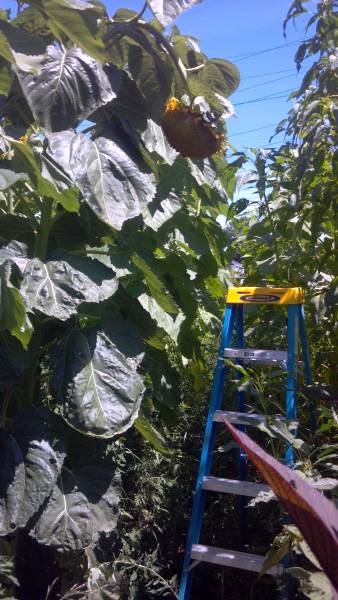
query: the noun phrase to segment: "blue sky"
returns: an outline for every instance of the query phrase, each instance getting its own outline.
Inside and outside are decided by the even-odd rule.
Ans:
[[[239,89],[229,98],[235,106],[237,117],[228,121],[229,141],[239,149],[267,145],[276,125],[286,114],[291,105],[286,98],[290,90],[298,87],[302,75],[297,75],[293,59],[299,40],[304,38],[304,19],[297,19],[296,28],[291,24],[288,28],[286,41],[283,36],[282,23],[292,0],[205,0],[200,4],[196,5],[181,15],[176,22],[182,32],[195,36],[200,40],[202,50],[210,57],[224,58],[233,61],[238,67],[241,73],[241,83]],[[105,2],[110,15],[122,6],[137,10],[143,5],[143,0],[110,0]],[[284,97],[261,101],[257,100],[271,94]],[[13,6],[13,0],[1,0],[4,8]],[[310,0],[308,10],[314,10],[315,4]],[[243,56],[264,50],[269,50],[253,56]],[[276,138],[276,143],[282,139],[281,135]],[[272,51],[277,46],[282,46]]]

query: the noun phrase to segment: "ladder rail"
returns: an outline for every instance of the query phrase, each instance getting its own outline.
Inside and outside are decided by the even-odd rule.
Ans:
[[[244,349],[244,315],[243,304],[237,305],[236,317],[236,333],[237,349]],[[245,511],[246,501],[246,496],[240,496],[239,499],[240,539],[240,548],[244,548],[244,542],[246,526],[246,515]],[[243,481],[246,475],[247,457],[245,452],[240,446],[237,451],[238,475],[239,480]],[[237,390],[237,412],[246,412],[245,407],[245,393],[241,390]],[[240,431],[246,431],[246,426],[242,424],[236,425]],[[243,375],[237,370],[236,377],[239,382]]]
[[[296,420],[296,394],[297,372],[298,340],[299,314],[298,305],[288,305],[287,344],[288,342],[287,371],[286,394],[286,416],[287,420]],[[287,466],[292,467],[294,463],[294,451],[292,446],[290,444],[285,454],[285,462]],[[296,435],[296,429],[291,432]]]
[[[245,430],[247,426],[257,426],[269,419],[265,415],[250,413],[246,413],[244,392],[237,389],[237,412],[223,411],[224,384],[228,369],[225,359],[227,354],[232,355],[241,364],[258,361],[274,363],[281,362],[286,366],[286,391],[285,396],[286,416],[274,415],[275,419],[296,421],[297,373],[298,339],[301,344],[306,384],[311,385],[310,365],[305,326],[305,316],[303,302],[304,294],[302,288],[244,288],[228,289],[227,301],[212,389],[193,503],[192,515],[188,534],[178,598],[180,600],[189,600],[193,568],[198,562],[203,561],[250,570],[259,570],[258,566],[263,557],[230,550],[200,545],[199,540],[202,527],[204,506],[207,492],[228,493],[238,495],[240,504],[241,538],[242,545],[245,531],[244,508],[247,497],[254,497],[258,492],[267,490],[268,486],[245,481],[246,465],[246,455],[239,449],[237,454],[238,458],[238,480],[226,479],[210,475],[213,451],[222,414],[226,414],[230,421],[235,423],[238,429]],[[287,328],[287,352],[246,349],[244,345],[244,304],[252,304],[252,302],[263,304],[286,304],[288,317]],[[290,444],[284,456],[285,463],[292,468],[294,464],[294,450]],[[272,574],[277,575],[283,571],[283,565],[279,565]],[[236,347],[230,348],[234,333],[236,333]],[[311,422],[315,426],[315,413],[312,405]],[[283,598],[289,599],[288,588]],[[236,372],[236,379],[240,380],[241,374]],[[252,563],[250,568],[247,563],[249,559]]]
[[[216,429],[213,417],[216,410],[221,407],[226,371],[226,367],[223,360],[217,359],[207,420],[196,486],[191,520],[188,535],[179,592],[179,600],[185,600],[190,597],[191,581],[191,572],[189,569],[192,545],[198,542],[202,525],[202,516],[205,500],[206,492],[203,488],[203,479],[205,475],[209,474],[211,464],[212,452],[214,446],[216,434]],[[220,350],[219,355],[222,356],[224,347],[230,344],[233,332],[236,312],[231,305],[227,305],[225,312],[224,320],[220,344]]]

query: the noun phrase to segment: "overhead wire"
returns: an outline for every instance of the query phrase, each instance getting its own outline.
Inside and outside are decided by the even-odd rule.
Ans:
[[[267,128],[276,126],[279,123],[271,123],[273,124],[269,124],[265,125],[255,128],[243,131],[237,132],[231,135],[234,136],[242,135],[254,132],[265,129]]]
[[[247,79],[251,79],[268,76],[269,75],[274,75],[282,73],[291,72],[295,72],[295,68],[291,68],[289,69],[285,69],[277,71],[263,73],[252,75],[246,76],[241,78],[242,81]]]
[[[291,89],[283,90],[279,91],[269,95],[260,97],[245,101],[241,102],[234,102],[234,106],[237,107],[243,105],[248,104],[265,101],[282,98],[286,98],[288,97],[288,93],[294,91],[294,88],[289,88]]]
[[[240,87],[238,91],[236,91],[237,94],[254,88],[259,87],[273,83],[286,79],[291,78],[289,77],[297,76],[297,72],[293,74],[285,75],[285,76],[273,79],[250,86],[242,89]]]
[[[228,58],[236,60],[237,62],[262,54],[280,49],[290,47],[305,41],[304,39],[300,39],[298,40],[294,40],[290,42],[280,45],[273,47],[246,53],[231,56]]]

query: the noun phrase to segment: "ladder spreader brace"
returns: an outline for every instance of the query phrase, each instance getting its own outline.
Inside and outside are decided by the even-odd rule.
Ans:
[[[213,547],[199,544],[206,493],[210,491],[238,495],[241,503],[240,518],[244,516],[245,497],[255,497],[261,491],[270,491],[267,485],[245,481],[246,455],[239,449],[238,474],[238,481],[210,476],[213,451],[218,423],[222,421],[222,415],[243,430],[247,426],[256,426],[267,421],[267,416],[260,414],[245,413],[244,394],[241,390],[237,392],[237,412],[222,411],[225,379],[228,371],[224,358],[240,360],[244,364],[283,364],[286,372],[286,398],[285,417],[274,414],[273,419],[296,420],[296,399],[298,340],[300,336],[306,384],[311,385],[311,376],[306,336],[303,300],[304,296],[302,288],[281,288],[239,287],[229,289],[213,383],[195,492],[192,512],[179,591],[179,600],[189,600],[190,594],[193,568],[200,562],[206,562],[218,565],[260,572],[264,560],[263,556]],[[251,304],[279,304],[286,305],[288,314],[287,335],[287,352],[276,350],[258,350],[244,347],[244,306]],[[285,456],[285,463],[292,468],[294,458],[292,446],[288,446]],[[283,572],[283,565],[278,565],[267,572],[275,577]],[[236,348],[231,347],[234,332],[236,332]]]

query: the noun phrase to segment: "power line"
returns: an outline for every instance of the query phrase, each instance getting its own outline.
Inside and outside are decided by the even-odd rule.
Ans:
[[[239,93],[258,87],[259,87],[272,83],[277,82],[281,80],[287,79],[293,76],[295,76],[298,74],[294,73],[294,75],[291,75],[291,74],[281,77],[270,80],[253,85],[246,88],[241,89],[241,88],[236,92]]]
[[[245,53],[237,55],[234,55],[229,57],[230,59],[234,59],[238,62],[252,57],[255,56],[269,52],[288,47],[290,47],[305,41],[304,39],[298,39],[300,40],[295,40],[291,42],[287,43],[274,47],[264,49],[255,51],[249,53]]]
[[[286,98],[289,96],[287,95],[283,95],[288,93],[289,92],[294,91],[294,87],[289,89],[280,91],[273,94],[261,97],[256,98],[242,102],[238,103],[234,103],[235,107],[246,104],[259,102],[263,101],[276,99],[281,98]]]
[[[252,103],[257,103],[263,101],[269,101],[273,100],[278,99],[288,98],[288,94],[283,94],[285,95],[274,96],[263,98],[252,100],[247,101],[239,103],[238,102],[235,106],[237,107],[241,105],[244,105]]]
[[[270,75],[274,75],[282,73],[291,72],[295,72],[295,68],[290,68],[292,69],[286,69],[278,71],[269,72],[258,74],[247,76],[246,76],[240,79],[243,80],[257,78],[266,76]]]
[[[232,136],[231,137],[245,134],[254,132],[271,127],[273,127],[277,125],[277,123],[272,123],[274,124],[270,124],[266,125],[256,128],[244,131],[239,132],[232,134]]]

